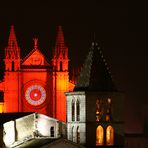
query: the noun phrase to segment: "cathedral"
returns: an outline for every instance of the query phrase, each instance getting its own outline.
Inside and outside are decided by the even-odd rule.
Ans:
[[[111,146],[120,147],[124,147],[124,130],[123,107],[124,98],[122,93],[118,91],[114,83],[109,69],[102,52],[97,42],[93,40],[88,54],[85,60],[79,75],[75,84],[69,80],[69,71],[68,66],[69,62],[68,49],[65,44],[63,31],[61,25],[58,28],[55,46],[50,63],[38,48],[38,39],[34,37],[34,46],[32,50],[24,59],[21,59],[20,54],[21,51],[18,45],[14,29],[14,26],[11,26],[7,47],[5,49],[5,57],[4,61],[5,67],[4,78],[0,83],[0,91],[3,92],[3,101],[0,102],[0,107],[2,115],[9,113],[30,113],[29,115],[13,119],[9,122],[5,122],[3,125],[3,139],[6,147],[18,147],[22,144],[22,147],[32,146],[31,143],[34,146],[42,144],[49,139],[49,147],[53,147],[50,144],[64,137],[64,142],[58,141],[61,145],[66,142],[67,147],[106,147]],[[11,140],[9,134],[12,133]]]
[[[52,61],[48,61],[42,53],[40,49],[38,49],[38,40],[36,37],[34,40],[34,47],[27,56],[23,59],[21,59],[20,54],[21,50],[18,44],[14,29],[14,26],[11,26],[10,33],[7,46],[5,49],[5,57],[4,62],[5,66],[4,79],[0,83],[0,91],[4,93],[3,102],[1,102],[1,112],[7,113],[10,112],[36,112],[44,114],[48,116],[53,117],[59,120],[66,121],[66,101],[64,93],[72,90],[74,85],[69,82],[69,78],[68,65],[69,60],[68,53],[68,49],[64,42],[64,37],[61,25],[58,28],[58,30],[55,47],[53,53]]]

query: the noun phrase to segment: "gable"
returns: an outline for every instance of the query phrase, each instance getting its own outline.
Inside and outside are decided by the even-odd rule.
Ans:
[[[49,64],[46,60],[43,54],[37,49],[35,50],[34,50],[27,55],[26,58],[25,57],[22,63],[22,65],[29,66],[27,65],[32,65],[30,66],[35,65],[40,65],[49,66]]]

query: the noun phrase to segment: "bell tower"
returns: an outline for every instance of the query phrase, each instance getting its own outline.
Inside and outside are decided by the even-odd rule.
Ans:
[[[58,26],[58,30],[55,47],[53,52],[53,56],[52,63],[54,68],[53,77],[53,89],[55,101],[54,102],[54,107],[55,113],[54,117],[60,120],[65,121],[66,121],[66,99],[64,93],[65,92],[69,91],[69,81],[68,64],[69,59],[68,56],[68,49],[65,44],[64,40],[64,36],[63,31],[61,26]]]
[[[5,77],[4,75],[5,83],[4,95],[4,99],[5,107],[4,105],[5,112],[17,112],[19,107],[19,100],[18,102],[19,94],[19,80],[20,62],[20,49],[17,42],[15,33],[13,24],[10,29],[10,32],[8,41],[8,45],[5,49],[5,57],[4,61],[5,65]]]
[[[97,42],[92,42],[90,50],[82,68],[80,74],[78,78],[73,92],[69,92],[65,93],[67,102],[67,130],[68,140],[86,145],[89,147],[100,147],[98,146],[105,147],[124,147],[124,122],[123,107],[124,97],[122,92],[118,91],[116,87],[112,78],[110,70],[107,63]]]

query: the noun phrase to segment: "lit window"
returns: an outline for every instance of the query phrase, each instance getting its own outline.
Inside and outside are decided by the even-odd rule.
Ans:
[[[100,121],[102,117],[101,107],[101,103],[100,99],[97,99],[96,102],[96,121]]]
[[[111,103],[111,98],[108,98],[107,100],[110,105]]]
[[[114,143],[114,130],[112,126],[108,126],[106,130],[106,144],[109,145],[113,145]]]
[[[78,99],[76,105],[77,111],[76,109],[77,113],[77,121],[80,121],[80,103]]]
[[[76,120],[75,119],[75,104],[73,99],[72,101],[72,121]]]
[[[100,125],[99,125],[96,130],[96,146],[103,145],[104,143],[104,130],[102,126]]]
[[[106,121],[110,121],[111,116],[110,113],[110,109],[107,109],[106,117]]]
[[[111,98],[108,98],[107,101],[108,105],[107,103],[106,117],[106,121],[110,121],[111,119]]]

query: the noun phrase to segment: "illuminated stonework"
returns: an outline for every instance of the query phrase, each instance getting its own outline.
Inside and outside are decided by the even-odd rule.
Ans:
[[[6,46],[5,51],[5,55],[4,62],[5,66],[4,79],[0,81],[0,91],[4,93],[2,100],[5,100],[2,102],[0,102],[0,112],[8,113],[15,112],[35,112],[43,114],[48,116],[53,117],[62,121],[66,121],[66,99],[64,93],[73,90],[74,85],[69,79],[68,63],[69,59],[68,54],[68,49],[64,41],[64,34],[61,26],[58,27],[58,30],[55,47],[53,51],[53,56],[49,57],[49,55],[44,56],[44,55],[38,47],[38,40],[36,37],[34,40],[34,44],[33,48],[29,54],[25,57],[21,58],[20,54],[21,50],[18,44],[13,25],[12,24],[10,31],[7,48]],[[47,61],[48,57],[52,61]]]
[[[44,104],[44,102],[46,98],[46,92],[44,88],[42,86],[38,85],[33,85],[29,87],[28,87],[27,91],[26,89],[25,97],[28,103],[35,106],[41,105],[43,102]]]

